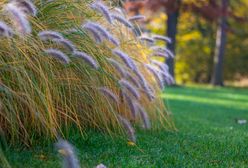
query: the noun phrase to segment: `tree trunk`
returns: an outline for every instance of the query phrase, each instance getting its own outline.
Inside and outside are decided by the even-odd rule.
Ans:
[[[219,21],[218,26],[218,28],[216,38],[216,43],[214,59],[214,67],[211,81],[212,85],[218,86],[222,86],[224,85],[223,78],[223,63],[224,59],[225,49],[227,34],[226,29],[227,31],[227,17],[226,15],[229,2],[229,0],[222,0],[222,16]]]
[[[168,13],[167,14],[167,33],[166,31],[167,35],[166,36],[170,38],[172,42],[167,44],[167,48],[173,53],[175,54],[176,44],[177,25],[178,21],[179,13],[179,8],[178,10]],[[171,76],[175,79],[174,65],[175,63],[174,58],[169,57],[169,58],[166,59],[166,64],[167,64],[169,68],[169,72]]]

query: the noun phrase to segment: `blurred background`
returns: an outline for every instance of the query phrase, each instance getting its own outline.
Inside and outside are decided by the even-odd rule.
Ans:
[[[161,44],[161,46],[165,45],[175,54],[175,58],[170,58],[165,61],[169,66],[171,75],[175,77],[176,84],[199,83],[209,83],[220,86],[226,85],[239,86],[243,87],[248,86],[248,54],[247,50],[248,42],[248,19],[247,15],[248,5],[248,0],[173,0],[132,0],[122,2],[120,5],[125,8],[129,16],[141,15],[145,15],[147,19],[139,21],[142,30],[166,36],[172,39],[172,43],[168,44]]]

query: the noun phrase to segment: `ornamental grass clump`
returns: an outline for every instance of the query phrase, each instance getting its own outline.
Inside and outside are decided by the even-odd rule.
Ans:
[[[0,2],[0,14],[1,18],[0,31],[0,98],[1,107],[0,112],[0,127],[9,143],[21,142],[28,146],[34,144],[40,137],[52,140],[59,135],[63,137],[76,128],[82,135],[87,134],[87,128],[93,128],[111,134],[127,133],[130,140],[135,141],[134,128],[142,124],[146,129],[164,128],[170,130],[175,128],[173,122],[167,112],[162,99],[159,96],[162,92],[155,78],[147,70],[144,64],[151,64],[149,56],[151,50],[136,38],[132,31],[119,24],[110,24],[109,19],[102,7],[109,13],[113,20],[118,20],[115,13],[114,9],[106,6],[97,1],[92,3],[100,4],[99,10],[92,9],[92,5],[87,1],[62,0],[58,1],[42,1],[38,0],[32,1],[25,0],[26,4],[22,1],[9,1],[5,0]],[[130,28],[132,23],[130,23],[124,13],[121,17]],[[140,105],[130,107],[130,100]],[[123,96],[122,92],[129,96],[129,100]],[[104,18],[98,15],[100,10]],[[148,124],[148,117],[151,124]]]

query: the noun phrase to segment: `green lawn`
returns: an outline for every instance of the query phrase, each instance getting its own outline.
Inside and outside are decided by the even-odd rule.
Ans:
[[[77,148],[82,165],[86,167],[93,167],[100,163],[104,163],[108,167],[199,167],[248,167],[248,124],[240,125],[235,122],[235,119],[248,119],[248,89],[226,88],[209,88],[203,86],[199,87],[189,87],[167,88],[164,95],[165,101],[171,111],[173,112],[176,125],[179,130],[178,132],[152,132],[140,131],[137,133],[138,141],[137,147],[128,146],[123,139],[112,139],[108,136],[104,136],[98,133],[92,132],[87,140],[83,140],[76,136],[72,137],[72,142]],[[59,158],[56,153],[52,148],[46,148],[36,147],[33,151],[29,150],[21,151],[18,149],[12,149],[7,152],[7,156],[13,167],[27,168],[31,167],[38,168],[56,168],[61,166],[58,164]]]

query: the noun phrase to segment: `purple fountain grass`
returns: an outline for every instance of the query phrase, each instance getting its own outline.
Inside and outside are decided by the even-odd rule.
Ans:
[[[129,140],[135,143],[136,141],[135,131],[130,122],[126,119],[120,115],[117,116],[118,120],[124,128],[126,133],[127,133]]]
[[[17,7],[11,3],[8,3],[5,7],[4,9],[8,12],[10,17],[11,17],[11,20],[14,25],[14,27],[18,32],[19,33],[23,35],[30,34],[32,30],[29,22],[27,19],[27,18],[23,12]]]
[[[157,81],[157,82],[159,85],[162,90],[164,87],[163,79],[161,77],[160,73],[158,72],[160,72],[157,68],[152,65],[148,64],[145,64],[145,66],[149,71],[150,72],[151,72]]]
[[[161,57],[165,58],[169,58],[169,55],[165,52],[154,52],[150,55],[153,56]]]
[[[131,21],[135,21],[144,20],[147,18],[143,15],[136,15],[131,17],[127,20]]]
[[[11,37],[13,34],[13,30],[5,23],[1,21],[0,22],[0,36],[9,37]]]
[[[67,141],[62,139],[59,139],[57,143],[55,145],[56,148],[62,157],[63,159],[63,167],[66,168],[80,168],[79,160],[78,159],[75,153],[74,147]]]
[[[149,49],[151,49],[155,52],[164,52],[168,54],[171,58],[174,58],[174,54],[167,48],[158,46],[153,46]]]
[[[108,62],[110,62],[111,65],[114,66],[115,69],[119,72],[122,77],[125,77],[126,75],[126,73],[121,64],[115,60],[111,58],[107,58]]]
[[[137,110],[134,103],[136,101],[134,100],[127,94],[123,92],[124,93],[122,93],[125,99],[125,101],[126,101],[129,108],[131,112],[133,120],[134,119],[135,120],[137,116]]]
[[[150,129],[151,127],[150,120],[148,115],[143,106],[137,102],[135,102],[135,107],[136,105],[137,110],[139,113],[143,122],[143,125],[145,129]]]
[[[96,168],[108,168],[103,164],[102,163],[98,165],[97,164]]]
[[[112,14],[111,16],[113,16],[111,17],[124,25],[129,28],[133,28],[133,27],[132,23],[127,20],[127,19],[120,15],[116,14]]]
[[[107,20],[111,25],[112,23],[112,18],[109,10],[108,7],[101,2],[99,1],[95,2],[90,5],[91,8],[96,10],[100,12]]]
[[[99,69],[99,66],[96,60],[94,58],[89,55],[83,52],[76,51],[72,54],[76,57],[81,58],[91,66],[91,67],[95,69]]]
[[[37,10],[35,6],[31,1],[27,0],[13,0],[9,3],[12,3],[18,8],[26,14],[33,16],[36,16],[37,14]]]
[[[88,21],[81,27],[85,28],[86,26],[86,28],[98,31],[99,34],[106,39],[113,43],[114,45],[119,46],[120,44],[118,40],[108,31],[101,25],[97,23]]]
[[[168,72],[169,68],[167,64],[156,60],[151,60],[151,63],[159,67],[161,71],[166,72]]]
[[[139,37],[139,40],[144,41],[146,41],[150,43],[154,43],[155,42],[154,39],[145,35],[143,35]]]
[[[102,94],[107,97],[114,101],[116,104],[119,104],[119,99],[116,94],[115,95],[112,91],[105,87],[100,87],[99,89]]]
[[[128,67],[133,70],[136,70],[137,68],[132,59],[130,56],[118,49],[114,49],[112,50],[113,54],[114,54],[120,57],[126,65]]]
[[[154,100],[155,97],[151,89],[150,90],[150,86],[149,86],[147,81],[144,76],[140,71],[134,71],[135,74],[138,78],[142,87],[144,90],[146,95],[150,101]]]
[[[38,33],[38,37],[42,40],[44,41],[48,40],[63,39],[64,39],[62,35],[59,33],[55,31],[45,30],[47,31],[42,31]]]
[[[165,36],[157,35],[153,35],[153,39],[156,40],[164,41],[170,43],[172,42],[170,38]]]
[[[53,39],[55,40],[51,40],[59,44],[64,46],[66,48],[71,52],[77,51],[76,50],[76,48],[72,42],[66,39]]]
[[[65,64],[69,64],[70,62],[70,60],[68,56],[61,51],[56,49],[51,48],[49,49],[44,50],[45,53],[59,60]]]
[[[84,24],[83,26],[82,24],[82,28],[86,29],[88,31],[93,35],[94,39],[96,42],[97,43],[101,43],[102,42],[102,38],[101,35],[95,27],[92,27],[92,26],[88,24]]]
[[[114,9],[115,12],[123,16],[127,13],[125,12],[124,9],[116,7]]]
[[[140,97],[140,95],[137,89],[130,83],[126,80],[125,79],[121,79],[120,81],[119,79],[119,85],[120,83],[121,87],[127,89],[135,98],[139,99]]]
[[[139,82],[138,81],[130,72],[126,72],[126,79],[130,81],[132,82],[130,83],[132,83],[138,88],[140,88],[141,87]]]

